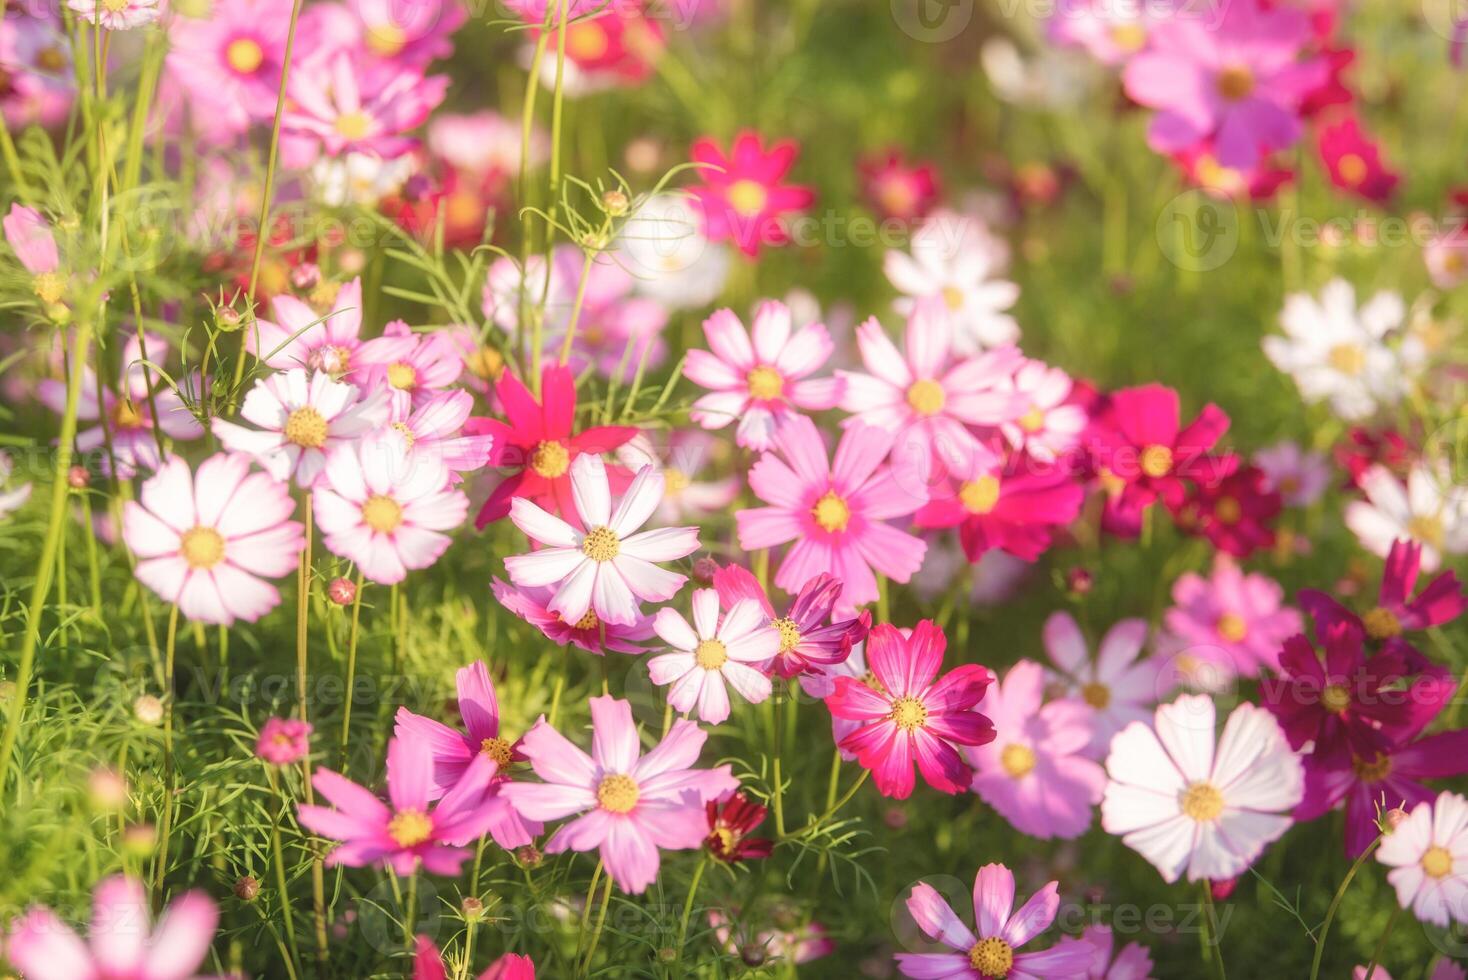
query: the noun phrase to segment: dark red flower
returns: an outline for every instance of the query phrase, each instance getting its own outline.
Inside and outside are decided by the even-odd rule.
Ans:
[[[1395,474],[1405,477],[1417,455],[1411,444],[1402,434],[1390,429],[1374,431],[1358,426],[1350,430],[1345,441],[1336,445],[1334,452],[1336,463],[1348,473],[1347,487],[1359,488],[1361,478],[1372,465],[1382,465]]]
[[[1195,485],[1182,506],[1174,510],[1174,518],[1181,529],[1207,538],[1217,549],[1238,558],[1246,557],[1258,549],[1272,547],[1276,539],[1272,525],[1282,510],[1282,499],[1280,493],[1266,489],[1265,473],[1251,465],[1240,469],[1216,484]]]
[[[742,792],[735,792],[723,801],[709,801],[706,805],[709,833],[704,842],[705,847],[713,857],[728,864],[746,860],[767,858],[772,853],[773,843],[770,839],[747,836],[765,819],[767,807],[751,800]]]

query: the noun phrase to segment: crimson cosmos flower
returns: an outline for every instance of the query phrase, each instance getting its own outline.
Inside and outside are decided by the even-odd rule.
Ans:
[[[751,801],[743,792],[736,792],[721,801],[708,801],[706,805],[709,827],[709,833],[704,842],[705,847],[714,858],[730,864],[745,860],[766,858],[772,853],[773,843],[770,839],[749,836],[767,815],[767,806]]]

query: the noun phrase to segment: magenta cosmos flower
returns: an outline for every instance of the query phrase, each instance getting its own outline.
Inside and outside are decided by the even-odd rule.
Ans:
[[[208,115],[209,125],[230,133],[243,133],[251,123],[273,118],[292,6],[290,0],[225,0],[212,6],[204,18],[180,16],[173,19],[168,29],[170,43],[167,61],[169,75],[187,95],[197,113]]]
[[[737,511],[736,516],[740,546],[748,552],[793,542],[777,573],[775,583],[788,592],[797,592],[816,575],[829,574],[844,583],[838,606],[844,610],[875,600],[878,594],[874,571],[905,584],[921,565],[927,546],[922,540],[885,522],[912,514],[926,500],[920,480],[903,481],[884,464],[894,441],[891,432],[860,424],[845,429],[833,459],[828,461],[826,446],[814,423],[805,416],[793,416],[779,428],[774,441],[775,452],[764,454],[748,473],[751,490],[769,506]]]
[[[1046,620],[1042,632],[1043,644],[1068,696],[1076,697],[1091,708],[1091,738],[1089,752],[1093,757],[1104,758],[1114,735],[1129,723],[1150,719],[1158,697],[1159,671],[1155,662],[1141,656],[1148,634],[1147,622],[1141,619],[1123,619],[1114,624],[1102,638],[1094,659],[1089,655],[1086,640],[1074,618],[1068,612],[1057,611]]]
[[[1022,833],[1041,839],[1078,837],[1090,827],[1093,807],[1100,802],[1107,778],[1101,766],[1083,755],[1093,739],[1089,708],[1079,701],[1062,700],[1043,705],[1045,683],[1044,668],[1032,661],[1020,661],[995,685],[988,689],[977,706],[991,721],[997,734],[994,740],[964,752],[976,771],[971,789]]]
[[[496,578],[490,584],[495,597],[505,608],[537,628],[549,639],[562,646],[571,645],[598,655],[610,651],[635,655],[646,652],[647,648],[639,644],[653,636],[652,618],[639,613],[632,625],[604,623],[590,609],[578,620],[569,623],[548,607],[556,593],[549,587],[516,587]]]
[[[751,334],[728,308],[715,312],[702,324],[710,350],[689,350],[683,372],[693,382],[711,391],[695,401],[689,417],[706,429],[720,429],[737,420],[736,444],[761,451],[771,448],[778,425],[797,410],[820,411],[834,407],[840,400],[845,384],[838,378],[814,378],[808,377],[826,363],[834,349],[824,324],[812,323],[792,332],[792,313],[784,303],[765,300],[755,311]]]
[[[1265,152],[1283,149],[1294,143],[1302,131],[1298,108],[1304,97],[1327,81],[1329,67],[1323,58],[1300,59],[1301,51],[1313,38],[1307,14],[1287,5],[1266,9],[1261,0],[1243,0],[1225,5],[1217,24],[1195,16],[1177,16],[1151,29],[1149,48],[1131,59],[1122,73],[1126,92],[1136,102],[1159,111],[1149,127],[1148,142],[1159,153],[1173,153],[1210,139],[1221,165],[1242,169],[1254,166]]]
[[[481,804],[490,815],[488,832],[499,846],[508,850],[530,843],[543,829],[539,823],[525,821],[508,803],[499,791],[510,779],[507,771],[513,762],[525,761],[517,744],[502,736],[497,698],[485,664],[480,660],[456,671],[457,706],[466,730],[462,732],[400,706],[396,716],[395,734],[398,738],[419,739],[430,746],[433,768],[429,799],[437,799],[451,792],[465,777],[473,761],[482,754],[494,759],[497,769]]]
[[[988,669],[976,664],[963,664],[939,678],[946,641],[943,632],[929,619],[916,624],[909,638],[888,623],[874,627],[866,642],[866,658],[879,687],[871,687],[854,677],[838,677],[826,704],[835,717],[860,723],[841,740],[840,747],[855,754],[861,765],[871,771],[883,795],[905,800],[914,788],[914,761],[930,786],[953,795],[969,787],[974,773],[964,762],[957,747],[982,745],[996,738],[992,721],[974,709],[994,677]]]
[[[1085,977],[1095,951],[1090,944],[1067,938],[1051,948],[1026,953],[1018,950],[1050,927],[1059,911],[1058,883],[1052,880],[1015,912],[1015,880],[1012,872],[1001,864],[989,864],[978,869],[973,892],[976,930],[970,930],[936,889],[924,882],[915,886],[905,906],[924,933],[954,953],[897,953],[898,969],[904,976],[929,980],[975,980],[997,978],[1012,980],[1056,980]]]
[[[434,780],[433,750],[427,739],[413,736],[391,738],[387,752],[388,804],[358,784],[330,770],[318,769],[311,784],[334,808],[298,803],[298,818],[301,826],[320,836],[342,842],[327,855],[326,864],[361,867],[383,863],[402,877],[414,873],[420,863],[429,873],[456,876],[474,851],[466,845],[485,835],[496,817],[495,809],[488,805],[498,767],[493,757],[483,752],[476,755],[457,784],[432,807]]]
[[[449,980],[449,974],[440,952],[429,937],[420,934],[416,939],[411,980]],[[527,956],[507,952],[493,962],[485,971],[478,976],[477,980],[535,980],[536,975],[533,961]]]
[[[1391,640],[1408,631],[1418,631],[1450,622],[1459,617],[1468,606],[1468,599],[1454,571],[1448,570],[1437,576],[1417,595],[1413,597],[1421,565],[1422,545],[1414,541],[1399,539],[1394,541],[1388,554],[1375,606],[1360,617],[1326,594],[1315,590],[1301,590],[1297,600],[1316,622],[1317,633],[1322,633],[1330,623],[1340,620],[1352,622],[1375,641]]]
[[[1261,668],[1277,669],[1279,651],[1287,638],[1300,632],[1304,623],[1297,610],[1283,605],[1283,588],[1261,573],[1246,573],[1233,561],[1220,557],[1208,579],[1191,572],[1181,575],[1172,589],[1173,607],[1164,614],[1165,628],[1198,658],[1214,661],[1230,675],[1256,676]]]
[[[727,764],[710,770],[693,769],[707,736],[695,723],[679,718],[660,743],[644,756],[629,702],[604,695],[590,700],[593,729],[592,753],[589,757],[541,718],[523,739],[523,750],[543,784],[513,782],[502,791],[525,819],[547,821],[580,815],[558,828],[545,845],[545,853],[598,850],[612,879],[627,893],[641,893],[656,878],[660,866],[659,849],[682,850],[699,848],[707,832],[705,804],[738,788]]]
[[[1378,861],[1392,869],[1387,876],[1396,891],[1400,906],[1411,909],[1419,920],[1447,928],[1451,921],[1468,922],[1468,800],[1456,793],[1444,792],[1434,800],[1418,803],[1404,820],[1386,834],[1377,852]]]
[[[401,582],[409,571],[432,566],[452,542],[446,533],[462,524],[470,504],[465,494],[450,487],[448,471],[437,461],[411,458],[404,437],[395,430],[390,430],[344,445],[331,454],[313,492],[313,503],[325,546],[333,553],[356,563],[366,578],[383,585]]]
[[[392,63],[366,66],[361,52],[342,50],[309,60],[293,68],[288,82],[290,95],[281,128],[290,145],[287,155],[294,166],[311,163],[320,152],[333,158],[355,151],[389,159],[405,155],[416,143],[404,134],[422,124],[443,99],[449,83],[448,76],[424,76],[419,69]]]
[[[796,594],[784,616],[778,615],[757,578],[742,566],[730,565],[716,569],[712,581],[724,606],[730,608],[741,599],[753,599],[764,612],[767,627],[779,637],[779,647],[768,668],[787,679],[797,676],[824,676],[825,669],[845,661],[854,646],[864,640],[870,628],[871,616],[865,611],[855,617],[831,621],[837,599],[841,592],[841,583],[825,573],[810,579]]]
[[[359,276],[338,289],[331,311],[320,314],[299,298],[283,294],[273,297],[271,304],[271,320],[258,319],[244,328],[246,349],[271,367],[282,370],[298,367],[325,372],[338,379],[357,381],[355,356],[362,344],[359,336],[362,323],[361,281]]]
[[[552,587],[555,593],[548,607],[566,622],[578,624],[590,610],[603,622],[630,627],[639,620],[638,600],[660,602],[670,599],[686,581],[686,576],[660,568],[656,563],[682,559],[698,549],[698,528],[680,527],[638,531],[661,503],[665,478],[651,466],[641,468],[614,511],[606,467],[598,455],[582,454],[571,467],[571,487],[581,531],[522,497],[512,501],[511,520],[541,548],[528,554],[505,558],[505,568],[518,587]]]
[[[705,236],[712,241],[732,240],[747,256],[755,257],[763,246],[783,245],[790,239],[784,216],[808,207],[814,200],[814,192],[808,187],[782,184],[798,153],[798,144],[787,139],[765,147],[759,134],[747,131],[738,134],[727,157],[712,138],[702,138],[693,145],[691,157],[705,183],[689,189],[703,214]]]
[[[780,646],[779,634],[766,628],[766,621],[758,602],[750,597],[735,601],[721,618],[719,596],[712,588],[692,592],[693,625],[671,606],[659,610],[654,620],[654,629],[671,650],[647,661],[651,682],[660,686],[669,685],[668,702],[676,710],[687,713],[697,709],[699,720],[717,725],[728,718],[731,707],[725,684],[731,685],[749,703],[761,703],[769,697],[773,685],[761,665],[774,657]]]
[[[34,906],[13,922],[4,950],[8,962],[30,980],[189,980],[204,963],[219,919],[216,903],[201,891],[190,891],[172,901],[154,929],[149,929],[150,912],[147,892],[141,880],[118,875],[103,880],[94,888],[90,943],[85,943],[47,907]]]
[[[249,458],[240,454],[217,454],[204,461],[193,475],[184,460],[174,455],[142,486],[139,501],[126,501],[123,513],[123,538],[138,559],[135,576],[163,599],[176,605],[185,617],[200,622],[229,625],[238,619],[254,622],[280,603],[279,591],[264,578],[279,578],[295,570],[304,542],[303,525],[289,519],[295,507],[287,486],[262,473],[251,473]]]
[[[1085,489],[1064,466],[1033,463],[1014,455],[1007,463],[982,446],[968,460],[952,469],[952,478],[931,490],[930,499],[917,513],[913,521],[921,528],[957,527],[960,542],[970,562],[976,562],[989,551],[998,549],[1026,561],[1035,561],[1051,546],[1054,530],[1075,520],[1084,502]]]
[[[298,762],[310,752],[309,739],[314,727],[304,720],[272,717],[261,727],[256,744],[256,756],[272,765],[285,766]]]

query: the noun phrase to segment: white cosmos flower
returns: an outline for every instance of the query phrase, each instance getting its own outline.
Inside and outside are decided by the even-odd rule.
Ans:
[[[1207,695],[1185,695],[1157,709],[1154,726],[1134,721],[1114,737],[1106,764],[1109,780],[1101,805],[1103,827],[1146,858],[1170,884],[1186,872],[1188,880],[1232,878],[1250,866],[1268,844],[1280,837],[1292,824],[1291,812],[1304,794],[1304,768],[1269,711],[1247,703],[1234,710],[1215,746],[1215,706]]]
[[[624,224],[618,236],[616,248],[624,267],[635,279],[637,292],[658,301],[670,309],[693,309],[710,305],[722,292],[729,273],[731,252],[724,244],[710,242],[703,234],[700,217],[683,194],[658,194],[644,202]]]
[[[701,720],[715,725],[726,720],[730,712],[730,703],[724,682],[728,681],[748,703],[761,703],[771,694],[771,680],[754,665],[770,660],[780,649],[780,632],[766,628],[768,619],[756,599],[742,599],[734,603],[720,622],[718,592],[710,588],[693,592],[693,626],[674,608],[661,608],[654,621],[654,630],[674,650],[648,660],[651,681],[659,686],[671,684],[667,699],[674,709],[687,713],[696,707]]]
[[[1468,923],[1468,800],[1456,793],[1444,792],[1433,802],[1421,802],[1414,807],[1409,816],[1385,836],[1377,852],[1377,860],[1393,869],[1387,875],[1403,908],[1410,908],[1419,920],[1447,927],[1452,919]]]
[[[658,602],[669,600],[685,582],[687,577],[658,567],[655,563],[682,559],[699,548],[697,527],[676,527],[637,532],[659,507],[664,491],[664,477],[652,466],[641,467],[614,511],[604,462],[598,455],[583,452],[571,465],[570,474],[574,504],[583,531],[519,496],[511,504],[510,519],[533,540],[546,546],[531,553],[505,559],[505,566],[514,584],[525,588],[552,587],[554,594],[547,608],[568,623],[577,623],[591,609],[602,622],[631,626],[637,621],[639,600]]]
[[[1348,503],[1343,514],[1345,522],[1367,550],[1385,559],[1396,539],[1409,539],[1421,544],[1421,572],[1432,572],[1440,566],[1444,554],[1461,554],[1468,550],[1468,489],[1453,485],[1448,473],[1420,463],[1409,473],[1405,488],[1389,470],[1379,465],[1369,468],[1359,482],[1367,499]]]
[[[1017,341],[1020,328],[1013,317],[1005,313],[1019,297],[1019,287],[1011,282],[993,278],[1008,262],[1008,247],[1002,240],[991,234],[979,218],[941,209],[928,216],[911,240],[909,252],[889,250],[884,257],[884,269],[893,286],[904,295],[893,303],[895,311],[907,317],[923,299],[940,299],[952,323],[954,349],[963,355]]]

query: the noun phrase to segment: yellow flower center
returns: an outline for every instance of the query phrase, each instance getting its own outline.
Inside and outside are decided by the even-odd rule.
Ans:
[[[594,561],[605,562],[614,559],[620,553],[620,542],[616,534],[607,526],[598,526],[589,531],[583,541],[581,548],[583,554]]]
[[[954,286],[944,286],[941,291],[942,297],[947,308],[952,312],[956,312],[962,309],[965,303],[965,297],[963,291]]]
[[[681,470],[670,467],[664,470],[665,495],[675,495],[680,493],[691,485],[691,479]]]
[[[1367,612],[1363,618],[1363,624],[1367,633],[1371,638],[1379,641],[1397,637],[1403,632],[1402,624],[1396,615],[1390,610],[1381,607],[1377,607]]]
[[[392,534],[402,523],[402,508],[392,497],[373,493],[361,506],[361,516],[364,523],[374,531],[383,534]]]
[[[406,32],[396,24],[388,23],[380,23],[368,28],[365,40],[366,46],[375,54],[384,58],[391,58],[401,52],[406,45]]]
[[[1351,701],[1349,689],[1343,685],[1337,684],[1329,684],[1323,689],[1321,697],[1322,706],[1332,713],[1344,713],[1350,705]]]
[[[1369,168],[1365,161],[1360,155],[1353,153],[1346,153],[1337,160],[1337,171],[1343,183],[1350,187],[1355,187],[1361,184],[1369,174]]]
[[[1013,966],[1014,956],[1012,947],[1000,937],[988,937],[981,940],[972,947],[969,953],[969,961],[972,968],[980,973],[983,977],[998,980],[1007,976]]]
[[[1224,640],[1231,643],[1237,643],[1243,641],[1248,634],[1248,626],[1243,617],[1236,613],[1228,612],[1220,616],[1216,624],[1218,635]]]
[[[1174,459],[1172,450],[1168,447],[1157,444],[1152,444],[1144,448],[1140,457],[1140,466],[1144,474],[1155,479],[1165,476],[1172,470]]]
[[[1083,700],[1089,705],[1097,709],[1104,709],[1109,705],[1111,698],[1111,693],[1108,686],[1097,681],[1093,681],[1084,685],[1081,691]]]
[[[67,55],[57,46],[53,45],[40,50],[35,56],[35,65],[46,72],[55,73],[60,71],[68,65]]]
[[[922,702],[912,696],[903,696],[894,700],[888,718],[905,731],[909,731],[925,725],[928,714],[928,710]]]
[[[997,504],[1000,497],[1001,484],[997,476],[986,474],[973,481],[967,481],[962,484],[959,491],[959,500],[969,513],[983,515],[990,513]]]
[[[404,362],[394,362],[387,368],[387,379],[390,386],[399,390],[409,390],[417,385],[417,372],[413,366]]]
[[[1408,522],[1406,530],[1414,540],[1440,550],[1444,544],[1445,530],[1441,518],[1433,515],[1413,516]]]
[[[50,306],[59,302],[64,294],[66,283],[63,277],[55,272],[48,272],[35,276],[33,283],[34,294],[46,305]]]
[[[566,38],[566,50],[568,55],[576,60],[591,61],[604,57],[609,47],[609,41],[603,27],[595,22],[581,21],[568,27]]]
[[[370,130],[371,120],[367,114],[359,110],[340,115],[335,122],[335,132],[346,140],[359,140],[364,138]]]
[[[423,843],[431,838],[433,826],[431,819],[422,811],[415,809],[408,809],[396,813],[388,823],[388,834],[401,848],[411,848]]]
[[[399,422],[391,423],[391,428],[402,436],[407,447],[411,449],[416,441],[416,435],[406,422]]]
[[[1215,505],[1214,512],[1216,519],[1223,524],[1230,525],[1236,524],[1242,518],[1242,508],[1238,500],[1230,496],[1224,496],[1219,499]]]
[[[780,653],[787,653],[795,649],[801,642],[801,634],[797,624],[790,618],[780,618],[772,621],[771,625],[778,630],[780,637]]]
[[[1014,779],[1022,778],[1031,772],[1036,766],[1036,755],[1030,747],[1015,743],[1011,743],[1004,746],[1000,754],[1001,765],[1007,774]]]
[[[264,53],[258,42],[249,38],[237,38],[227,45],[225,56],[228,65],[235,71],[241,74],[250,74],[258,70],[263,62]]]
[[[465,365],[469,371],[477,377],[484,380],[498,380],[503,374],[505,363],[503,355],[492,347],[482,346],[465,357]]]
[[[1044,411],[1038,407],[1034,407],[1018,419],[1017,423],[1022,430],[1028,433],[1033,433],[1040,430],[1044,427],[1046,417]]]
[[[622,774],[611,774],[603,778],[597,788],[598,802],[602,809],[612,813],[623,814],[630,812],[637,804],[640,794],[636,782],[629,776]]]
[[[510,764],[512,756],[512,746],[508,740],[498,737],[482,738],[480,751],[491,758],[502,768]]]
[[[695,650],[694,656],[696,664],[703,669],[711,671],[718,670],[727,662],[728,658],[726,647],[724,643],[717,639],[705,639],[698,644]]]
[[[139,409],[127,398],[122,398],[116,402],[111,415],[115,430],[127,430],[139,428],[143,425],[143,417]]]
[[[219,532],[212,527],[196,526],[182,534],[180,541],[180,553],[191,569],[209,570],[223,560],[225,553],[225,540]]]
[[[1110,28],[1110,37],[1113,44],[1123,52],[1135,53],[1141,50],[1147,42],[1147,33],[1144,27],[1137,23],[1116,24]]]
[[[1369,760],[1359,756],[1353,756],[1352,763],[1353,770],[1360,781],[1371,783],[1379,782],[1386,778],[1391,769],[1391,757],[1383,754],[1378,754]]]
[[[538,444],[532,453],[530,460],[531,469],[538,475],[547,479],[555,479],[565,474],[569,468],[570,456],[568,449],[558,441],[543,441]]]
[[[112,13],[121,13],[127,9],[130,0],[102,0],[102,6],[108,11]]]
[[[776,369],[767,365],[760,365],[751,370],[746,377],[750,396],[756,399],[767,400],[782,397],[784,381],[782,377]]]
[[[1190,785],[1181,793],[1180,807],[1184,815],[1198,822],[1208,822],[1218,819],[1224,808],[1224,798],[1220,791],[1209,783],[1200,781]]]
[[[829,491],[818,500],[812,509],[812,514],[816,523],[824,530],[831,533],[840,533],[846,530],[851,516],[849,507],[844,499],[833,491]]]
[[[935,415],[943,409],[946,399],[945,391],[939,383],[931,379],[921,379],[910,386],[905,396],[909,406],[920,415],[925,417]]]
[[[1332,347],[1328,353],[1327,359],[1332,368],[1346,375],[1355,376],[1360,374],[1365,369],[1365,351],[1360,345],[1349,343],[1342,343]]]
[[[317,410],[309,406],[294,409],[288,416],[283,433],[287,441],[303,448],[313,448],[318,449],[325,445],[328,432],[327,422]]]
[[[1225,68],[1218,74],[1216,82],[1219,94],[1229,101],[1236,101],[1246,98],[1253,92],[1256,83],[1252,72],[1246,65],[1233,65]]]
[[[748,179],[740,179],[729,186],[727,193],[728,202],[735,212],[742,216],[749,217],[759,214],[764,208],[768,199],[768,193],[765,187],[758,182]]]
[[[567,623],[573,628],[579,630],[589,630],[596,629],[599,625],[600,621],[593,609],[589,609],[578,620],[573,623]],[[562,617],[563,623],[567,621]]]
[[[1421,859],[1421,865],[1426,874],[1435,879],[1442,879],[1451,873],[1453,864],[1452,855],[1446,848],[1434,845],[1426,850]]]

